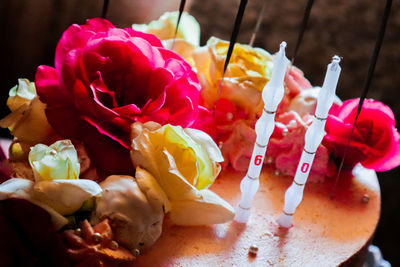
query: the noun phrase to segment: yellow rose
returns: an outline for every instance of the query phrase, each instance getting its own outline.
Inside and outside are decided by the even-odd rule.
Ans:
[[[78,159],[77,152],[72,144],[70,140],[60,140],[49,146],[42,144],[38,144],[31,148],[28,158],[34,174],[36,181],[62,179],[78,179],[80,171],[80,165]]]
[[[45,109],[46,105],[41,102],[37,96],[34,83],[26,79],[18,79],[19,84],[11,89],[9,93],[9,97],[7,101],[7,105],[10,109],[11,113],[0,121],[0,127],[7,128],[11,131],[11,134],[19,140],[19,142],[24,143],[29,145],[33,145],[44,141],[50,137],[54,133],[52,128],[48,122],[45,113]]]
[[[175,11],[173,12],[166,12],[157,20],[152,21],[148,24],[133,24],[132,27],[135,30],[156,35],[160,40],[166,40],[174,38],[179,12]],[[194,17],[183,11],[181,18],[176,37],[178,39],[182,39],[190,43],[194,46],[199,46],[200,40],[200,26]]]
[[[148,33],[153,34],[161,40],[164,47],[171,49],[187,60],[189,64],[193,67],[194,63],[192,56],[193,52],[200,44],[200,26],[194,17],[185,12],[182,13],[182,14],[175,41],[173,40],[175,33],[179,11],[175,11],[173,12],[166,12],[157,20],[152,21],[148,24],[133,24],[132,29]]]
[[[139,186],[153,202],[163,206],[166,212],[169,211],[171,220],[176,224],[187,225],[196,225],[222,223],[231,220],[234,214],[233,208],[221,198],[206,188],[212,184],[220,171],[219,162],[224,161],[221,152],[210,136],[198,130],[192,129],[183,129],[179,126],[165,125],[164,126],[135,123],[133,127],[134,137],[132,143],[131,158],[136,170],[137,182]]]
[[[260,48],[256,48],[246,45],[236,44],[225,75],[224,82],[221,89],[221,98],[225,98],[231,101],[237,106],[243,108],[250,113],[254,113],[262,109],[263,101],[262,103],[261,93],[266,83],[269,81],[273,64],[271,54]],[[222,78],[224,64],[229,45],[229,42],[221,40],[215,37],[211,37],[208,41],[206,46],[198,48],[194,51],[193,56],[199,79],[202,85],[201,96],[205,106],[210,109],[214,108],[215,102],[218,95],[219,84]]]

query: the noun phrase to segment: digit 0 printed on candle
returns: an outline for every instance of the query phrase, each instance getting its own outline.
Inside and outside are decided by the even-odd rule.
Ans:
[[[310,164],[305,162],[302,164],[301,170],[302,171],[300,172],[307,173],[308,169],[309,171]]]
[[[326,74],[323,85],[318,95],[316,111],[312,123],[308,128],[305,135],[305,145],[292,183],[285,193],[285,200],[282,214],[278,220],[278,224],[283,227],[288,228],[292,226],[293,215],[294,215],[296,209],[301,202],[303,197],[303,193],[316,152],[325,134],[324,128],[330,107],[331,108],[335,94],[337,84],[341,70],[339,65],[340,59],[338,56],[334,56],[330,64],[328,65]]]

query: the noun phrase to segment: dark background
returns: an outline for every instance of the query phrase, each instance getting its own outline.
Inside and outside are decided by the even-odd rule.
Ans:
[[[343,56],[342,71],[337,91],[340,98],[345,99],[359,97],[366,74],[386,1],[360,0],[316,0],[311,15],[308,28],[295,64],[300,67],[313,85],[321,85],[326,69],[331,57],[336,54]],[[55,47],[63,31],[73,23],[82,24],[88,18],[100,16],[102,7],[102,0],[0,0],[0,98],[4,104],[0,106],[0,118],[9,113],[5,105],[9,89],[16,84],[18,78],[25,77],[33,80],[37,66],[43,64],[53,66]],[[399,126],[400,119],[400,2],[395,0],[382,49],[368,97],[380,100],[392,108]],[[380,247],[385,258],[391,262],[393,266],[400,266],[400,193],[400,167],[394,170],[378,174],[382,193],[382,215],[373,242]],[[277,51],[279,43],[284,39],[288,44],[288,57],[292,55],[301,19],[307,0],[268,0],[268,5],[255,44],[271,52]],[[212,34],[225,40],[229,38],[239,0],[188,0],[187,8],[191,5],[191,12],[201,25],[203,45]],[[108,17],[116,26],[128,27],[133,23],[145,23],[160,16],[165,10],[176,10],[179,5],[179,0],[110,0]],[[249,0],[238,41],[242,43],[249,42],[258,14],[264,0]],[[8,131],[3,129],[0,134],[8,137]]]

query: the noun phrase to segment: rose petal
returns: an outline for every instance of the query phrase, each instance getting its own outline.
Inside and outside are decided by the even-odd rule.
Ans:
[[[141,114],[141,110],[134,104],[130,104],[122,107],[118,107],[113,109],[114,112],[118,113],[121,117],[134,121],[137,115]]]
[[[199,109],[199,114],[197,118],[190,127],[192,128],[201,130],[207,133],[211,136],[212,136],[215,141],[216,139],[216,130],[214,118],[212,111],[202,106],[199,106],[198,111]]]
[[[57,46],[56,51],[56,60],[60,60],[55,63],[56,68],[62,67],[57,63],[62,63],[66,53],[67,53],[71,50],[73,50],[84,47],[89,38],[93,36],[97,32],[105,31],[115,27],[108,21],[103,19],[97,18],[87,20],[86,24],[80,26],[76,24],[71,25],[63,34]]]
[[[46,115],[47,119],[51,125],[57,132],[59,134],[67,138],[74,136],[77,124],[77,119],[78,115],[68,93],[66,93],[59,83],[55,69],[47,66],[39,66],[36,73],[35,80],[37,93],[41,101],[47,104],[46,111]]]
[[[104,177],[115,174],[128,174],[135,172],[131,163],[129,153],[130,147],[126,147],[124,143],[112,136],[108,134],[108,132],[101,128],[89,119],[85,118],[85,123],[80,123],[81,134],[79,137],[83,142],[90,158],[97,168],[100,177]],[[113,156],[104,156],[108,154]]]
[[[108,108],[112,109],[118,106],[117,102],[115,98],[115,94],[114,92],[109,90],[101,77],[101,73],[99,72],[98,71],[99,78],[93,81],[90,85],[94,94],[95,99],[96,99],[103,104]]]
[[[135,31],[134,29],[130,28],[125,28],[124,30],[129,33],[132,37],[139,37],[146,40],[147,41],[153,46],[159,47],[163,47],[163,46],[160,40],[155,35],[141,32],[139,31]]]
[[[84,114],[85,120],[90,116],[92,122],[96,121],[95,124],[101,126],[104,130],[107,129],[109,135],[111,135],[122,144],[128,147],[130,146],[129,136],[128,131],[129,133],[130,125],[133,121],[128,121],[120,117],[119,114],[110,109],[109,109],[102,104],[97,99],[93,98],[93,90],[90,95],[86,87],[78,80],[77,80],[74,87],[74,93],[75,105],[77,106],[80,113]]]

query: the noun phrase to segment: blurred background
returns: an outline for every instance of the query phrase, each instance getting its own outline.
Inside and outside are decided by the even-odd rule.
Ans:
[[[313,85],[322,85],[326,67],[333,55],[337,54],[343,57],[342,70],[337,92],[338,96],[343,99],[359,97],[370,59],[386,1],[358,0],[316,0],[310,16],[309,24],[295,63],[302,70]],[[83,24],[87,18],[100,16],[103,0],[0,0],[0,59],[0,99],[4,104],[0,106],[0,118],[9,113],[5,104],[9,89],[17,83],[17,79],[21,77],[33,80],[38,65],[54,65],[54,53],[57,42],[64,30],[73,23]],[[279,43],[284,39],[288,44],[288,57],[292,55],[307,0],[249,0],[238,39],[239,43],[249,43],[263,1],[267,1],[267,6],[261,26],[254,45],[263,48],[272,53],[278,50]],[[400,1],[394,1],[384,41],[368,96],[381,101],[390,106],[395,114],[397,125],[400,125]],[[400,195],[400,168],[384,173],[378,173],[382,194],[382,215],[373,242],[380,247],[385,258],[391,262],[393,266],[400,266]],[[228,40],[240,0],[187,0],[186,8],[200,23],[202,33],[201,38],[202,46],[212,35]],[[110,0],[108,19],[118,27],[129,27],[133,23],[146,23],[157,18],[166,11],[178,10],[179,0]],[[9,136],[7,130],[1,129],[0,136]]]

